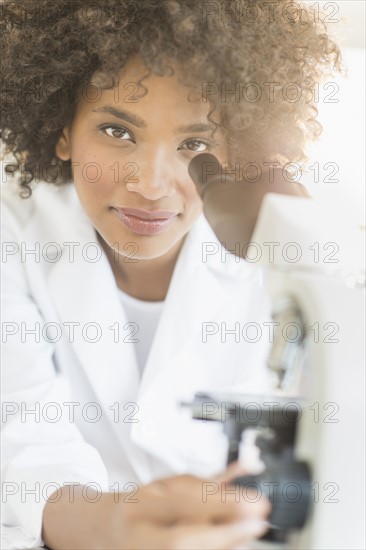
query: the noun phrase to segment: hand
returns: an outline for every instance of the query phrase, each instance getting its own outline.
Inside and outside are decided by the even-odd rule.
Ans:
[[[309,194],[303,185],[287,176],[282,169],[267,169],[263,171],[258,181],[241,180],[236,182],[234,175],[223,170],[215,155],[204,153],[193,158],[188,166],[189,173],[203,202],[203,210],[206,217],[218,239],[228,250],[244,258],[253,233],[264,196],[268,193],[276,193],[295,196],[301,198],[309,198]],[[238,242],[241,246],[237,247]]]
[[[213,550],[234,548],[241,544],[263,535],[267,529],[265,519],[269,513],[270,508],[268,500],[264,497],[254,503],[256,495],[249,497],[252,502],[239,495],[239,491],[233,494],[234,487],[230,485],[230,480],[241,475],[245,475],[239,466],[232,464],[224,474],[212,480],[201,479],[188,475],[180,476],[159,480],[141,488],[137,494],[139,503],[125,503],[123,514],[123,545],[119,548],[128,549],[191,550],[206,549]],[[204,499],[206,483],[211,490]]]
[[[101,498],[93,502],[85,502],[82,496],[82,488],[75,492],[72,503],[67,496],[67,486],[62,488],[62,496],[55,502],[46,504],[43,519],[43,538],[46,545],[53,550],[79,550],[87,548],[91,550],[197,550],[201,549],[218,550],[228,550],[248,541],[263,535],[267,529],[266,519],[271,508],[268,501],[264,496],[256,503],[248,491],[247,500],[242,497],[237,499],[238,493],[233,494],[229,481],[245,473],[236,465],[231,465],[223,475],[213,479],[202,479],[189,475],[176,476],[156,481],[141,487],[131,500],[126,493],[103,493]],[[217,488],[217,492],[210,491],[206,499],[203,499],[205,484]],[[56,500],[52,494],[49,500]],[[230,489],[230,493],[225,493],[226,489]]]

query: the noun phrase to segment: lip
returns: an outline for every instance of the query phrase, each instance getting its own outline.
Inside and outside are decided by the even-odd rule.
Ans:
[[[148,211],[139,209],[117,208],[113,208],[117,216],[122,223],[133,232],[140,235],[153,235],[159,233],[172,224],[175,220],[179,212],[163,211]]]
[[[120,207],[116,207],[116,210],[128,215],[134,216],[143,220],[164,220],[169,219],[179,214],[179,212],[156,210],[152,211],[140,209],[126,208]]]

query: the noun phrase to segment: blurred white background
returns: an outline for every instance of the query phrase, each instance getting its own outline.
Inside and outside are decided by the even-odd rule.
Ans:
[[[359,224],[365,224],[365,4],[364,0],[345,0],[333,2],[325,1],[307,3],[313,6],[316,4],[325,11],[329,20],[337,20],[333,23],[329,23],[331,31],[341,45],[344,64],[347,70],[346,78],[338,77],[332,80],[338,87],[336,94],[331,92],[336,89],[332,84],[324,90],[324,82],[320,87],[320,97],[318,105],[319,120],[323,126],[323,133],[320,141],[309,147],[308,151],[310,158],[308,166],[313,167],[303,179],[312,195],[329,202],[329,207],[342,207]],[[326,96],[338,102],[324,102]]]

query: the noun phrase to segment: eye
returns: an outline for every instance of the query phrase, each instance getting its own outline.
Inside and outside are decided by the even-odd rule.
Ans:
[[[130,140],[134,142],[134,140],[131,133],[125,128],[117,125],[113,125],[109,124],[110,125],[103,125],[99,127],[99,130],[103,133],[112,138],[123,141]]]
[[[211,146],[210,143],[203,140],[197,139],[192,139],[188,141],[187,141],[177,148],[180,150],[184,148],[188,149],[189,151],[198,152],[203,152],[207,150]]]

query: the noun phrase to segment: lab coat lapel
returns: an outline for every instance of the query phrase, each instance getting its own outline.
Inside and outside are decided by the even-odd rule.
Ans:
[[[77,237],[78,245],[75,249],[74,261],[70,263],[70,255],[63,247],[61,259],[53,265],[48,275],[48,284],[57,311],[64,326],[69,322],[80,323],[75,328],[75,336],[71,339],[71,345],[91,385],[103,412],[103,416],[108,418],[118,438],[122,444],[126,437],[125,431],[127,427],[116,421],[114,403],[124,404],[136,401],[140,377],[133,343],[126,342],[128,334],[124,328],[127,321],[118,294],[118,288],[108,260],[97,241],[94,229],[72,193],[67,202],[68,212],[62,213],[69,216],[68,230],[63,230],[62,240],[58,234],[58,242],[75,242]],[[87,257],[92,257],[99,249],[100,257],[96,262],[88,261]]]
[[[224,303],[227,298],[225,289],[214,272],[211,268],[218,264],[218,258],[212,258],[210,262],[203,263],[202,258],[202,242],[212,242],[214,236],[207,224],[206,220],[201,216],[186,238],[174,270],[162,313],[144,371],[139,392],[139,399],[148,391],[150,386],[155,383],[157,377],[164,377],[164,371],[169,368],[175,356],[188,347],[192,337],[202,330],[201,322],[204,317],[208,321],[212,316]]]

